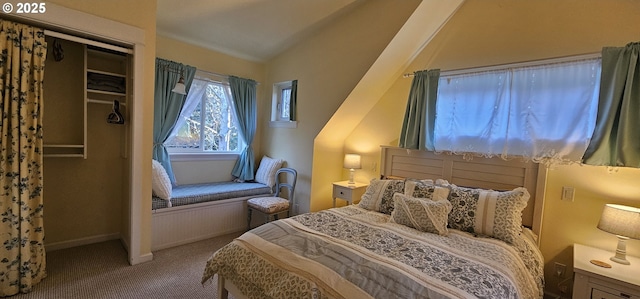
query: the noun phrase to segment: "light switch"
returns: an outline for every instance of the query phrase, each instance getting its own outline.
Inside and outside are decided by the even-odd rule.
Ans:
[[[563,186],[562,191],[562,196],[560,200],[573,202],[574,200],[574,187],[567,186]]]

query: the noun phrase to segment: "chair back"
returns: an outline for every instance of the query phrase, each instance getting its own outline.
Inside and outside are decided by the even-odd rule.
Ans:
[[[297,177],[297,172],[294,168],[283,167],[276,171],[276,190],[275,197],[281,197],[280,193],[282,188],[288,188],[288,199],[290,203],[290,207],[293,207],[293,203],[294,193]],[[283,180],[282,176],[283,177],[287,180]],[[283,173],[286,175],[281,175]]]

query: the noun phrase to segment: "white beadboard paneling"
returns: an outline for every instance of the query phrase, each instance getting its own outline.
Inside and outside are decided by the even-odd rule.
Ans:
[[[162,209],[154,211],[152,218],[152,251],[176,246],[209,238],[226,234],[245,230],[247,225],[247,212],[246,203],[247,197],[238,198]]]

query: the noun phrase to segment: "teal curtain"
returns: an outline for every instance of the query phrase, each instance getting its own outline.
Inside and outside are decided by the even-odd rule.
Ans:
[[[240,78],[230,75],[229,80],[231,92],[234,102],[234,106],[239,124],[239,128],[246,144],[245,148],[240,155],[232,171],[232,175],[238,179],[244,181],[254,180],[254,172],[255,166],[254,155],[252,145],[257,126],[257,105],[256,90],[257,82],[253,80]]]
[[[173,185],[175,185],[176,181],[172,169],[169,155],[163,143],[164,143],[169,136],[177,120],[186,99],[186,95],[182,95],[171,91],[175,86],[181,75],[183,76],[187,93],[195,75],[196,68],[175,62],[166,60],[160,58],[156,58],[155,90],[154,93],[154,114],[153,137],[153,158],[161,163],[165,169]]]
[[[293,80],[292,83],[291,88],[290,99],[289,120],[292,121],[296,121],[297,119],[297,88],[298,80]]]
[[[407,105],[399,142],[399,147],[410,149],[416,149],[434,151],[434,134],[435,124],[436,102],[440,69],[426,70],[415,72],[413,78]]]
[[[625,47],[605,47],[602,51],[602,70],[598,111],[594,133],[583,158],[583,163],[593,165],[619,166],[630,167],[640,167],[640,66],[639,62],[640,42],[629,44]]]
[[[2,88],[0,99],[2,114],[0,121],[0,182],[2,189],[0,193],[0,275],[0,296],[3,297],[28,292],[46,276],[46,267],[43,219],[43,121],[44,97],[43,86],[47,44],[45,40],[44,30],[0,19],[0,84]],[[55,99],[51,98],[51,104],[55,106]]]

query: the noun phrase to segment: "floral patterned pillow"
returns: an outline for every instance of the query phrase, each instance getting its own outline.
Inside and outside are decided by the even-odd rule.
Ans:
[[[362,196],[359,205],[362,208],[383,213],[390,215],[394,209],[393,196],[396,193],[404,193],[404,180],[387,180],[373,179]]]
[[[451,190],[448,198],[451,203],[453,208],[448,218],[448,223],[450,228],[476,234],[480,234],[496,238],[504,241],[508,243],[513,244],[521,232],[522,222],[522,211],[526,206],[530,196],[528,192],[525,188],[519,188],[509,191],[498,191],[460,187],[451,184]]]
[[[397,192],[394,196],[394,209],[391,215],[390,222],[401,224],[422,231],[446,236],[448,234],[447,223],[449,213],[452,209],[451,203],[445,199],[437,201],[429,200],[422,198],[416,198]]]
[[[449,189],[444,187],[434,185],[433,180],[409,180],[408,178],[405,182],[404,194],[411,197],[420,198],[425,198],[430,199],[436,201],[442,200],[446,200],[449,193]]]

